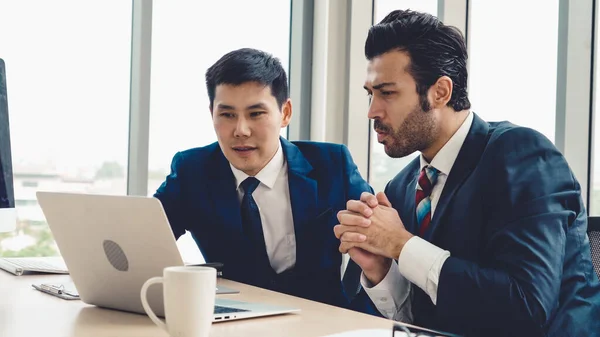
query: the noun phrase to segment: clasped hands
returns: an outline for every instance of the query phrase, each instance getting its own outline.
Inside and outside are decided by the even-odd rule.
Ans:
[[[404,245],[413,235],[406,230],[397,212],[393,207],[383,192],[379,192],[376,196],[363,191],[360,200],[348,200],[347,209],[339,212],[337,216],[340,223],[334,227],[334,233],[340,241],[339,252],[348,253],[352,259],[359,265],[368,279],[375,284],[379,283],[386,275],[390,267],[392,259],[398,259]]]

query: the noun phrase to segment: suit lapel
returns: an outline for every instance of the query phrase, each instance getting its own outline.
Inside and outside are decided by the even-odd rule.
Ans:
[[[489,124],[481,119],[474,113],[474,114],[471,128],[461,148],[454,164],[444,186],[443,190],[435,210],[431,224],[431,228],[425,234],[423,238],[431,242],[434,237],[436,231],[443,218],[454,195],[475,167],[480,158],[488,139]]]
[[[210,166],[212,167],[207,180],[208,188],[216,215],[219,223],[223,224],[223,230],[236,236],[243,236],[242,229],[240,206],[236,188],[235,178],[227,160],[222,153],[220,149],[216,149],[212,159],[215,164]]]
[[[309,176],[313,168],[297,147],[290,142],[282,138],[281,141],[282,147],[288,166],[288,180],[292,212],[296,239],[296,262],[297,266],[301,266],[305,264],[311,251],[310,246],[310,240],[306,238],[309,221],[314,220],[317,210],[317,181]]]

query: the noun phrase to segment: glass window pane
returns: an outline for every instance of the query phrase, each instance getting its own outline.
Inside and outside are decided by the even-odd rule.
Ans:
[[[169,172],[171,160],[176,152],[194,147],[204,146],[216,141],[205,83],[205,71],[225,53],[239,48],[248,47],[264,50],[278,57],[289,75],[290,1],[275,0],[170,1],[154,1],[152,36],[151,113],[150,126],[148,195],[153,194]],[[179,242],[185,260],[202,261],[193,242],[186,234]],[[286,129],[282,129],[282,135],[286,136]]]
[[[590,175],[590,190],[589,211],[588,209],[589,216],[600,216],[600,114],[600,91],[598,87],[600,84],[600,62],[598,56],[600,39],[599,35],[600,31],[596,22],[595,47],[594,55],[596,59],[594,69],[594,90],[593,94],[594,96],[593,103],[594,101],[593,112],[594,113],[592,134],[591,136],[593,140],[591,156],[592,164]],[[598,17],[599,12],[596,12],[596,19]]]
[[[389,158],[385,152],[383,145],[377,142],[377,134],[371,130],[371,142],[369,170],[369,182],[376,192],[383,191],[387,183],[411,161],[418,156],[417,152],[403,158]],[[429,13],[433,15],[437,15],[438,0],[375,0],[374,22],[378,23],[388,14],[392,11],[398,9],[409,9]],[[365,118],[367,112],[365,110]],[[372,122],[370,124],[372,128]]]
[[[18,227],[15,232],[0,235],[0,256],[53,256],[59,253],[36,200],[35,191],[42,190],[111,194],[125,194],[128,144],[129,88],[132,2],[122,1],[84,2],[78,1],[36,1],[33,9],[31,2],[0,0],[0,57],[6,61],[7,82]]]
[[[499,121],[506,120],[519,125],[536,129],[553,141],[555,134],[557,60],[558,28],[558,0],[533,0],[527,1],[510,0],[506,1],[473,1],[470,8],[469,39],[469,95],[472,105],[472,110],[486,121]],[[536,24],[527,24],[536,17]],[[508,17],[513,24],[506,24]]]
[[[209,103],[205,83],[205,72],[215,62],[227,52],[244,47],[250,47],[260,49],[270,53],[279,58],[287,72],[289,68],[290,2],[279,0],[221,0],[206,2],[202,1],[190,2],[155,1],[153,11],[152,44],[151,104],[149,168],[149,195],[153,194],[169,171],[171,159],[177,151],[210,144],[216,140],[211,117],[208,107]],[[286,136],[286,130],[282,129],[282,135]],[[231,29],[222,29],[230,25]]]
[[[378,23],[388,14],[393,11],[399,9],[409,9],[411,10],[429,13],[433,15],[437,15],[438,9],[438,0],[375,0],[374,19],[374,23]]]

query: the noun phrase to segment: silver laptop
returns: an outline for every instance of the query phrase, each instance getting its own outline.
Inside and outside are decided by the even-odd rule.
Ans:
[[[162,270],[168,266],[179,266],[184,265],[173,234],[161,202],[156,198],[132,196],[116,196],[47,192],[39,191],[37,198],[82,301],[86,303],[101,307],[145,314],[140,298],[141,285],[148,279],[155,276],[162,276]],[[214,322],[297,312],[299,309],[221,299],[216,298]],[[162,287],[154,286],[148,290],[148,302],[157,315],[164,316]]]

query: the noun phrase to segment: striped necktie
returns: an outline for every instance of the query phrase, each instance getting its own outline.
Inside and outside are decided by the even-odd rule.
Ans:
[[[431,166],[427,165],[422,169],[418,179],[418,184],[416,194],[416,208],[417,222],[419,226],[419,233],[422,238],[430,226],[431,219],[431,194],[433,187],[436,183],[439,172],[438,170]]]

